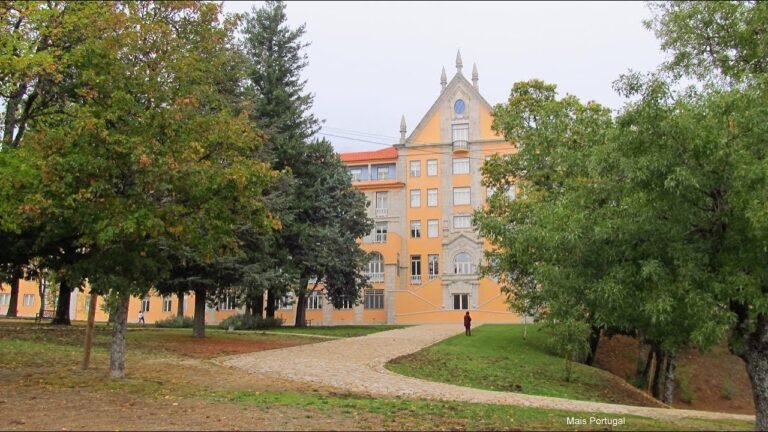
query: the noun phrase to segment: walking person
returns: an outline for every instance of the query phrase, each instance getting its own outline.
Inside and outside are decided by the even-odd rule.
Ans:
[[[465,333],[466,336],[471,336],[471,323],[472,319],[470,315],[469,311],[467,311],[464,317],[464,321]]]
[[[138,323],[144,324],[145,323],[143,311],[140,311],[138,314]]]

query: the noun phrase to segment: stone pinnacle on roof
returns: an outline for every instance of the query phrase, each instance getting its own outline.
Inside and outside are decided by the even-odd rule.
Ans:
[[[460,50],[457,50],[456,62],[457,74],[461,75],[462,73],[462,67],[463,65],[461,57]]]
[[[406,127],[406,123],[404,115],[402,115],[400,125],[400,144],[404,144],[406,139],[406,131],[407,131]]]
[[[475,89],[479,91],[478,78],[479,80],[477,68],[475,63],[473,63],[472,78],[472,82]]]
[[[447,79],[445,69],[446,68],[442,67],[442,71],[440,80],[441,88],[441,92],[444,91],[447,85]]]

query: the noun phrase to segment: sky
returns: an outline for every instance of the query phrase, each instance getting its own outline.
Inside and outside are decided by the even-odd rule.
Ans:
[[[315,95],[313,113],[323,121],[321,135],[330,141],[338,152],[377,150],[398,142],[401,115],[405,116],[409,135],[439,95],[441,67],[445,67],[449,82],[456,72],[455,62],[457,50],[461,51],[464,75],[470,78],[473,62],[478,66],[480,92],[491,105],[505,102],[514,83],[536,78],[557,85],[560,95],[573,94],[584,101],[593,100],[614,109],[620,109],[624,100],[612,90],[612,83],[627,70],[648,71],[655,69],[665,58],[653,33],[643,27],[642,21],[651,16],[644,2],[310,2],[288,1],[286,10],[288,24],[293,28],[306,23],[305,41],[311,44],[306,50],[309,62],[302,75],[308,80],[306,89]],[[262,2],[224,1],[224,12],[247,12]]]

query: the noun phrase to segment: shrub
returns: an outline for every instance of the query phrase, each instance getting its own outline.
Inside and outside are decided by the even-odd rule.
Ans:
[[[681,400],[686,403],[690,404],[694,401],[695,397],[695,391],[691,382],[692,372],[688,369],[683,367],[679,367],[677,377],[676,379],[679,390],[679,395]]]
[[[733,398],[734,387],[732,382],[729,378],[724,382],[722,390],[722,398],[728,400],[732,400]]]
[[[154,325],[159,328],[192,328],[194,324],[193,318],[184,316],[185,317],[174,316],[174,317],[162,320],[156,321]]]
[[[231,326],[236,330],[251,330],[275,328],[283,325],[283,318],[263,318],[259,316],[241,314],[237,314],[227,318],[220,323],[219,327],[223,329],[227,329]]]

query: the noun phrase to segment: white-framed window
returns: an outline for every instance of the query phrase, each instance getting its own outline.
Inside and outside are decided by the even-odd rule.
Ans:
[[[435,187],[434,189],[427,189],[427,207],[437,207],[438,205],[438,191]]]
[[[233,293],[227,292],[223,296],[220,300],[219,305],[219,310],[231,310],[236,308],[236,297]]]
[[[411,190],[410,191],[410,204],[411,208],[416,208],[420,207],[421,199],[421,194],[419,189],[413,189]]]
[[[376,192],[375,194],[376,204],[375,208],[376,216],[383,217],[387,216],[388,208],[388,192]]]
[[[464,229],[471,228],[471,216],[465,215],[461,215],[459,216],[454,216],[453,219],[453,228],[456,229]]]
[[[438,238],[439,228],[438,220],[434,219],[430,220],[428,220],[427,229],[427,237],[430,238]]]
[[[465,310],[469,309],[469,301],[468,303],[469,294],[465,293],[459,294],[453,294],[453,310]]]
[[[389,167],[377,167],[376,169],[377,175],[377,179],[380,180],[384,180],[389,179]]]
[[[438,161],[435,159],[430,159],[432,160],[427,160],[426,164],[427,168],[427,176],[437,176],[438,174]]]
[[[23,306],[33,306],[34,304],[34,295],[32,294],[24,294],[23,297],[22,302]]]
[[[412,284],[421,284],[421,255],[411,255],[410,260],[411,267],[410,278]]]
[[[307,309],[314,309],[312,310],[322,309],[322,302],[323,296],[322,292],[318,291],[312,291],[310,295],[306,297],[307,303]]]
[[[453,205],[469,205],[471,202],[470,187],[454,187],[453,190]]]
[[[294,297],[292,292],[289,292],[279,299],[279,303],[278,305],[279,309],[288,310],[293,309]]]
[[[384,243],[387,241],[387,237],[388,223],[386,222],[376,222],[375,224],[373,236],[373,241],[376,243]]]
[[[165,296],[163,297],[162,310],[164,312],[170,312],[172,307],[172,297],[170,296]]]
[[[90,306],[91,294],[88,294],[84,296],[84,301],[83,308],[82,308],[84,313],[88,313],[90,309]]]
[[[495,192],[496,188],[495,186],[487,186],[486,189],[486,201],[490,201],[490,200]]]
[[[466,123],[462,124],[456,124],[452,125],[452,135],[454,146],[466,148],[468,144],[468,131],[469,125]]]
[[[513,184],[507,187],[505,193],[506,197],[510,200],[516,200],[516,186]],[[486,189],[486,200],[490,200],[497,188],[493,186],[488,186]]]
[[[344,296],[341,301],[341,305],[338,309],[350,309],[352,308],[354,304],[354,300],[350,297],[348,296]]]
[[[474,273],[470,255],[464,252],[457,254],[454,258],[454,274],[470,274]]]
[[[428,274],[430,280],[436,278],[439,274],[439,255],[435,254],[430,254],[432,255],[428,255]]]
[[[384,289],[367,289],[364,293],[364,309],[384,309]]]
[[[375,252],[371,254],[371,259],[368,264],[368,277],[371,282],[384,282],[384,262],[383,257],[379,252]]]
[[[414,221],[410,221],[410,238],[416,239],[421,238],[421,221],[419,220],[412,220]]]
[[[149,312],[150,308],[150,298],[149,296],[145,296],[141,301],[141,312]]]
[[[409,162],[410,174],[411,177],[420,177],[421,171],[421,161],[417,160]]]
[[[506,194],[509,200],[515,200],[516,198],[516,185],[512,184],[510,184],[506,192]]]
[[[351,177],[353,182],[360,181],[362,177],[362,169],[360,168],[351,168],[349,171]]]
[[[9,305],[10,301],[10,293],[0,293],[0,305]]]
[[[470,162],[469,158],[453,158],[453,174],[468,174],[470,167]]]

